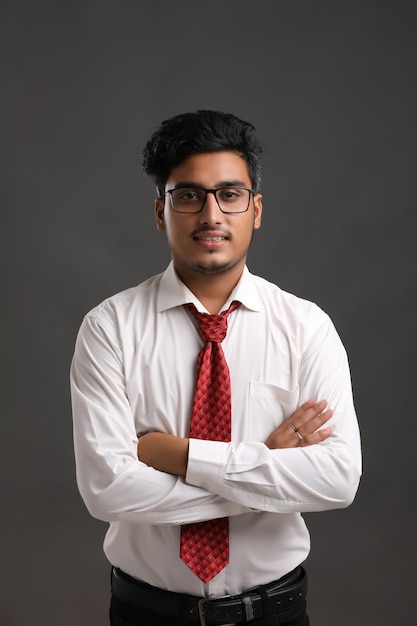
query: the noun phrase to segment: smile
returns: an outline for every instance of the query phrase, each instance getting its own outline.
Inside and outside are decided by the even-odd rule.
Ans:
[[[218,242],[223,241],[227,239],[228,238],[220,236],[212,237],[198,236],[194,238],[202,241],[214,242]]]

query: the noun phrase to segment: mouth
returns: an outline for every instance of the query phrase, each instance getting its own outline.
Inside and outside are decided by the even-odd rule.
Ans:
[[[211,253],[213,253],[218,250],[219,252],[230,238],[226,234],[217,232],[201,232],[193,235],[193,239],[198,246],[206,250]]]
[[[195,241],[198,241],[210,243],[220,243],[229,240],[229,233],[223,230],[212,228],[200,228],[191,233],[191,235]]]
[[[219,242],[224,241],[228,239],[228,237],[224,236],[207,236],[201,235],[199,236],[195,236],[194,239],[199,241],[214,242]]]

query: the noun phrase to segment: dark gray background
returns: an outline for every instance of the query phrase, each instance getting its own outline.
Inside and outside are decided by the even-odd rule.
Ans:
[[[415,326],[416,154],[416,11],[414,2],[248,1],[122,1],[2,1],[0,15],[2,84],[2,287],[1,540],[0,625],[5,626],[101,626],[107,623],[109,568],[100,548],[106,525],[89,517],[75,486],[68,373],[76,333],[84,314],[104,298],[163,270],[169,259],[164,239],[154,228],[152,183],[140,173],[140,151],[159,122],[180,112],[202,108],[219,108],[253,122],[267,149],[264,161],[264,224],[256,236],[249,259],[250,269],[300,296],[314,300],[331,315],[349,353],[357,409],[363,438],[364,474],[355,503],[347,510],[307,515],[313,543],[309,564],[311,626],[414,624],[416,539],[416,443],[414,383]]]

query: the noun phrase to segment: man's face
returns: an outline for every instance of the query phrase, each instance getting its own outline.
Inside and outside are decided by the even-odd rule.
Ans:
[[[248,210],[243,213],[232,213],[226,214],[221,211],[213,194],[208,193],[202,212],[196,213],[177,213],[172,208],[170,194],[166,195],[164,199],[157,199],[155,206],[158,231],[165,231],[175,267],[180,276],[195,275],[212,275],[232,270],[239,271],[243,270],[254,229],[258,229],[261,223],[262,203],[261,193],[251,196]],[[252,188],[245,160],[234,152],[223,151],[193,155],[171,170],[165,189],[170,190],[180,186],[194,186],[212,189],[230,185]]]

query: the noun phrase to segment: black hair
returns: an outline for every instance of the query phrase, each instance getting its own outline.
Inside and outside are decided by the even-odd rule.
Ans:
[[[143,171],[153,179],[160,195],[165,191],[165,185],[171,171],[189,156],[196,154],[229,150],[237,153],[246,161],[253,190],[259,192],[261,180],[261,161],[262,147],[255,134],[255,127],[251,124],[240,119],[232,114],[209,110],[199,110],[195,112],[181,114],[164,121],[154,133],[146,144],[143,153],[142,165]]]

